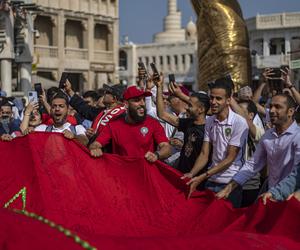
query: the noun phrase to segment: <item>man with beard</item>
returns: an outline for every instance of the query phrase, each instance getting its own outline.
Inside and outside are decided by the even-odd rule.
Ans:
[[[21,135],[20,129],[20,125],[21,121],[17,119],[14,119],[13,116],[12,106],[8,101],[4,99],[2,102],[0,109],[0,132],[1,140],[6,141],[10,141],[15,137],[19,135]]]
[[[232,178],[239,170],[242,166],[244,161],[243,153],[248,135],[248,126],[246,120],[241,116],[235,113],[230,109],[230,105],[233,83],[231,79],[227,78],[220,78],[210,85],[210,99],[211,113],[214,115],[206,119],[204,141],[201,151],[191,171],[183,176],[182,178],[192,178],[188,182],[190,189],[189,197],[196,187],[206,180],[205,188],[217,193],[230,182]],[[235,191],[229,198],[235,207],[239,207],[241,202],[242,194],[242,189],[240,188]],[[196,176],[198,172],[204,168],[208,162],[210,153],[212,150],[212,160],[207,172],[197,176]]]
[[[126,114],[116,120],[111,122],[105,127],[96,141],[89,146],[92,157],[98,157],[102,155],[102,148],[111,141],[112,143],[112,153],[124,156],[141,157],[145,157],[146,160],[150,162],[154,162],[158,160],[166,159],[170,155],[171,151],[169,143],[162,126],[160,124],[157,120],[147,115],[145,104],[145,96],[151,96],[151,92],[145,92],[139,89],[135,86],[130,86],[124,93],[123,97],[127,110]]]
[[[174,83],[170,83],[170,87],[169,88],[172,94],[176,96],[181,100],[188,104],[186,111],[189,118],[180,118],[168,112],[164,109],[163,98],[163,78],[161,78],[160,81],[156,82],[157,90],[157,111],[159,118],[174,126],[180,131],[184,132],[184,143],[180,153],[179,163],[177,167],[179,171],[183,173],[187,173],[191,171],[198,156],[201,150],[202,145],[204,137],[204,132],[206,115],[210,107],[210,101],[208,95],[201,93],[194,93],[189,97],[183,93],[178,85]],[[205,167],[202,171],[206,171]]]
[[[243,185],[257,173],[266,165],[268,166],[269,177],[268,178],[268,187],[269,189],[274,187],[282,180],[291,173],[291,172],[300,162],[300,129],[294,119],[296,104],[291,96],[284,94],[278,94],[273,97],[270,104],[270,118],[273,128],[267,130],[263,137],[261,139],[252,158],[245,163],[238,173],[234,176],[232,181],[220,192],[217,195],[218,198],[226,198],[237,188]],[[265,199],[272,197],[264,197]]]
[[[48,126],[44,124],[40,125],[33,130],[35,131],[52,132],[63,133],[64,137],[71,140],[74,139],[84,145],[87,145],[88,139],[85,134],[86,130],[82,125],[78,125],[74,126],[67,122],[68,109],[69,107],[68,98],[63,92],[58,92],[52,99],[50,104],[51,108],[50,111],[50,115],[53,120],[53,125],[48,125]]]

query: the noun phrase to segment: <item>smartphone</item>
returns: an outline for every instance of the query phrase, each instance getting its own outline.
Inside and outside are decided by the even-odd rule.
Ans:
[[[169,83],[175,83],[175,75],[173,74],[169,74]]]
[[[139,69],[140,67],[141,69],[146,70],[145,66],[143,62],[138,62]]]
[[[155,64],[154,63],[150,63],[151,68],[153,72],[153,79],[154,81],[158,81],[160,78],[160,76]]]
[[[30,102],[37,103],[38,101],[38,95],[37,91],[29,91],[28,94],[28,101]]]
[[[138,75],[140,76],[139,77],[143,78],[139,80],[143,80],[148,78],[148,74],[145,66],[143,62],[138,62],[139,71],[140,70],[141,70],[145,72],[143,76]]]
[[[68,78],[69,74],[67,72],[63,72],[61,76],[61,78],[59,84],[59,88],[62,89],[65,87],[65,84]]]
[[[42,84],[40,83],[35,83],[34,86],[34,88],[37,93],[38,97],[43,94]]]
[[[272,78],[277,79],[281,78],[282,72],[281,73],[281,68],[273,68],[272,71],[273,69],[272,74],[273,72]]]

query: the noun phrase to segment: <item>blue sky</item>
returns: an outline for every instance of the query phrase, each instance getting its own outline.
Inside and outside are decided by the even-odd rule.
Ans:
[[[152,42],[152,35],[163,30],[163,18],[167,13],[167,0],[119,0],[120,10],[119,8],[120,20],[120,41],[124,35],[129,35],[129,40],[135,43],[147,43]],[[243,12],[245,18],[256,16],[257,13],[262,14],[286,12],[300,12],[300,0],[240,0],[240,2]],[[189,0],[177,0],[178,4],[178,7],[182,13],[182,25],[185,27],[191,16],[195,16]]]

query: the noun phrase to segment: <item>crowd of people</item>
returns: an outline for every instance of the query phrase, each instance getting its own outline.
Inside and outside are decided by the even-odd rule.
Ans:
[[[233,93],[234,85],[230,75],[208,84],[209,88],[208,92],[201,91],[193,92],[173,80],[165,84],[164,75],[156,73],[150,75],[140,66],[138,82],[127,88],[121,84],[105,85],[99,91],[87,91],[81,96],[73,91],[71,83],[67,78],[61,88],[53,87],[41,93],[38,102],[30,102],[26,104],[26,100],[6,96],[4,91],[0,91],[0,131],[1,141],[11,143],[17,138],[36,132],[62,133],[66,139],[75,140],[88,148],[92,157],[99,158],[104,153],[111,153],[123,156],[143,157],[150,163],[160,160],[181,172],[182,177],[190,187],[189,198],[195,190],[210,189],[219,199],[226,198],[236,207],[245,207],[251,205],[261,196],[265,204],[267,200],[280,201],[289,199],[293,196],[300,201],[300,137],[299,116],[300,94],[290,79],[290,72],[288,68],[281,69],[281,79],[274,79],[274,69],[265,69],[262,73],[259,86],[254,90],[249,86],[244,86],[237,93]],[[274,87],[274,82],[279,83],[282,88]]]

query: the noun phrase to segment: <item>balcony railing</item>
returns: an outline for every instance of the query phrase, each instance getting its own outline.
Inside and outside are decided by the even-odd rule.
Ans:
[[[40,57],[44,57],[57,58],[58,56],[58,47],[50,46],[38,45],[34,45],[35,54],[39,55]]]
[[[97,62],[103,62],[112,63],[114,60],[113,56],[113,52],[111,51],[105,51],[99,50],[95,50],[94,53],[94,61]]]
[[[282,65],[289,65],[290,63],[290,55],[286,55],[283,54],[279,55],[275,55],[265,56],[257,55],[253,57],[252,58],[252,65],[258,68],[275,67],[273,68],[279,67]]]
[[[74,59],[87,60],[88,58],[88,49],[71,48],[65,48],[65,53],[66,59]]]

